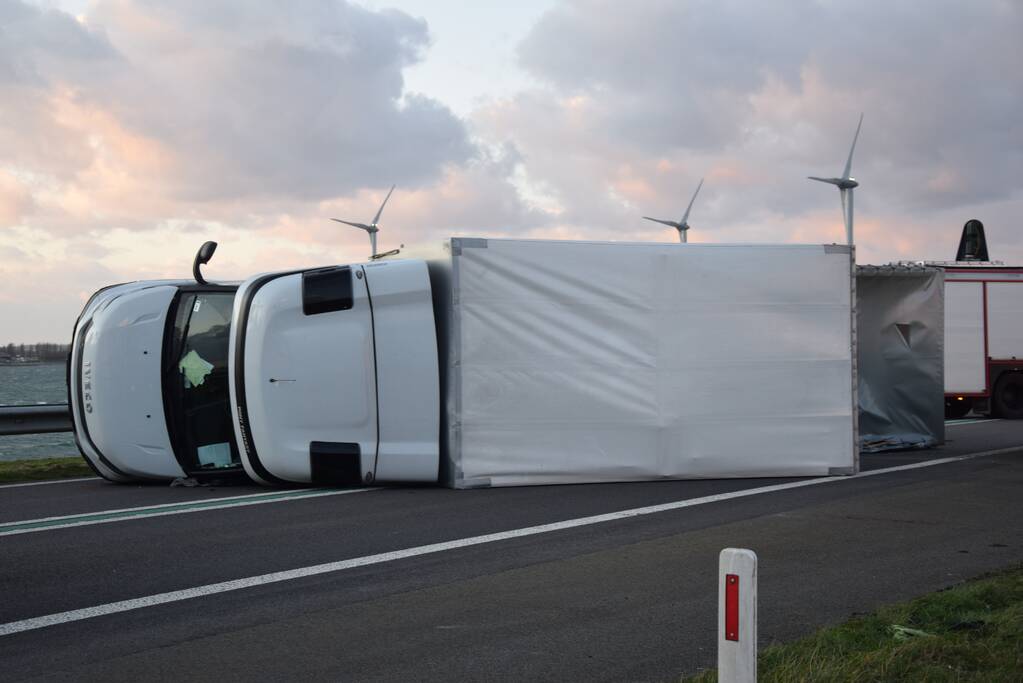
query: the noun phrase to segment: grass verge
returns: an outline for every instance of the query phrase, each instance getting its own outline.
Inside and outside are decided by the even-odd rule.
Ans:
[[[902,682],[917,681],[962,683],[988,681],[1023,682],[1023,570],[1022,566],[1009,571],[984,577],[909,602],[885,607],[872,614],[856,617],[843,624],[825,629],[798,641],[770,646],[760,653],[758,661],[758,680],[785,682],[852,682],[869,681]],[[708,671],[687,680],[692,683],[708,683],[717,680],[716,671]]]
[[[81,457],[63,457],[59,458],[29,459],[10,461],[0,461],[0,483],[9,483],[77,477],[96,476]]]

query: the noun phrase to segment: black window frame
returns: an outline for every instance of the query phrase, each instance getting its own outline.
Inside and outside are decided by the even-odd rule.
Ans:
[[[211,476],[223,477],[243,471],[238,443],[235,435],[232,415],[228,443],[236,464],[230,467],[211,469],[197,468],[197,458],[189,452],[192,446],[180,429],[184,422],[180,392],[180,372],[177,367],[181,349],[175,334],[179,316],[189,308],[180,306],[184,300],[194,301],[193,296],[204,294],[219,293],[237,294],[238,287],[234,285],[180,285],[169,306],[164,330],[161,366],[161,391],[163,398],[164,414],[169,438],[175,458],[186,475],[199,478]],[[228,392],[227,407],[230,415],[230,379],[224,386]]]

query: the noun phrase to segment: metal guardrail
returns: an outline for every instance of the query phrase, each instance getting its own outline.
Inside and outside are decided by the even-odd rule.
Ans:
[[[0,406],[0,436],[27,434],[34,434],[72,431],[71,415],[68,404],[47,404],[45,405],[15,406]]]

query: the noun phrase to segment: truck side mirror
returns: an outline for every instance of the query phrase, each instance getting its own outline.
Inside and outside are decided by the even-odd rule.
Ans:
[[[206,241],[199,249],[195,257],[193,264],[193,276],[197,283],[201,285],[207,284],[201,273],[201,265],[208,263],[211,259],[217,248],[217,243],[213,241]]]

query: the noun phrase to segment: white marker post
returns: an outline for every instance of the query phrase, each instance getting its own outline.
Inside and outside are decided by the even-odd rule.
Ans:
[[[718,674],[718,682],[723,683],[755,683],[757,676],[757,555],[752,551],[747,549],[727,548],[721,551],[719,558]]]

